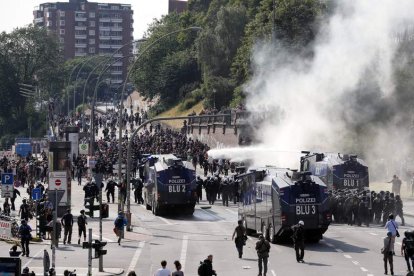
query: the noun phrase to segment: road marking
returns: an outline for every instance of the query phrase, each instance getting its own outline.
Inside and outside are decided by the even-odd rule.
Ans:
[[[185,269],[186,257],[187,253],[188,241],[188,237],[189,236],[185,235],[183,237],[181,253],[180,260],[183,272]]]
[[[200,210],[213,217],[220,221],[222,221],[222,218],[205,210],[204,209],[200,209]]]
[[[271,270],[271,272],[273,276],[277,276],[274,270]]]
[[[169,225],[173,225],[173,223],[172,223],[168,220],[162,217],[157,217],[164,222]]]
[[[367,276],[375,276],[372,274],[367,274]]]
[[[230,209],[224,209],[227,211],[233,214],[237,214],[236,215],[239,213]]]
[[[135,270],[137,263],[142,251],[145,244],[145,241],[141,241],[140,243],[139,241],[138,247],[132,259],[127,272]]]
[[[355,265],[359,265],[359,262],[354,260],[354,261],[351,262]]]
[[[374,236],[378,236],[378,234],[370,232],[369,234]]]
[[[330,247],[334,247],[334,245],[330,243],[326,243],[326,245]]]
[[[344,251],[340,249],[335,249],[336,251],[340,253],[344,253]]]
[[[115,241],[104,237],[102,237],[102,239],[108,242],[113,242]],[[92,234],[94,235],[91,236],[99,238],[99,235]]]
[[[344,255],[345,258],[351,259],[353,257],[349,255]]]
[[[22,267],[28,267],[29,265],[33,260],[35,258],[40,255],[40,254],[44,252],[44,250],[46,247],[46,245],[44,246],[32,257],[30,257],[30,260]],[[51,260],[52,258],[52,254],[50,254],[50,261],[53,261]]]
[[[359,268],[364,272],[367,272],[368,270],[366,268],[362,267]]]

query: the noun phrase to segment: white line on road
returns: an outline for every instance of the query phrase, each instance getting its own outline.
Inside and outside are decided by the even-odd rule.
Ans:
[[[345,258],[352,259],[352,256],[348,255],[344,255]]]
[[[115,241],[104,237],[102,237],[102,239],[108,242],[113,242]],[[99,235],[92,234],[94,235],[91,236],[99,238]]]
[[[158,218],[166,223],[166,224],[170,225],[174,224],[173,223],[166,219],[162,217],[158,217]]]
[[[227,211],[233,214],[237,214],[236,215],[239,213],[230,209],[224,209]]]
[[[336,251],[340,253],[344,253],[344,251],[340,249],[335,249]]]
[[[132,259],[128,269],[128,272],[134,270],[137,264],[139,258],[142,252],[143,248],[145,244],[145,241],[141,241],[140,243],[139,241],[138,247]]]
[[[367,274],[367,276],[375,276],[372,274]]]
[[[43,252],[46,247],[47,246],[43,246],[33,257],[30,257],[30,259],[26,264],[25,263],[23,267],[28,267],[30,263],[31,263],[33,259],[40,255],[42,252],[43,254]],[[50,258],[52,258],[51,254],[50,253]]]
[[[359,265],[359,262],[354,260],[354,261],[351,262],[355,265]]]
[[[364,272],[367,272],[368,270],[366,268],[362,267],[359,268]]]
[[[375,236],[377,236],[379,234],[370,232],[369,234]]]
[[[330,243],[326,243],[326,245],[330,247],[334,247],[334,245]]]
[[[180,260],[182,266],[182,270],[185,270],[186,257],[187,253],[188,241],[188,237],[189,236],[185,235],[183,237],[181,253]]]
[[[271,272],[273,276],[277,276],[274,270],[271,270]]]

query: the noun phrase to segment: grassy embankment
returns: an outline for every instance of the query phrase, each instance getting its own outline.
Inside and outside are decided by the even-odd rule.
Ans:
[[[198,115],[202,109],[203,111],[203,102],[201,101],[189,109],[183,109],[181,104],[179,104],[168,110],[158,115],[157,117],[166,117],[181,116],[185,116],[193,112],[193,111],[197,113]],[[181,128],[183,124],[183,120],[177,120],[173,121],[166,121],[162,123],[165,124],[171,127],[176,128]]]

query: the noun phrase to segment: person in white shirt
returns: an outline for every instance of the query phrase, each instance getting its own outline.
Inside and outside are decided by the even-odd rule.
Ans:
[[[161,260],[161,264],[162,268],[158,269],[154,275],[155,276],[171,276],[171,272],[167,267],[166,269],[167,263],[164,259],[162,262]]]
[[[388,218],[388,220],[386,224],[385,223],[385,228],[388,230],[386,231],[391,233],[391,248],[393,252],[395,251],[394,249],[395,239],[396,235],[397,237],[398,224],[394,219],[394,215],[392,214],[390,214]]]

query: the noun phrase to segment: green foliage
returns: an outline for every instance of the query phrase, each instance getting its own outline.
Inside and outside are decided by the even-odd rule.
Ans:
[[[29,136],[29,127],[34,135],[44,136],[41,132],[45,130],[46,117],[41,107],[36,109],[35,106],[40,105],[51,97],[59,98],[62,85],[62,62],[63,58],[59,50],[59,46],[56,37],[45,29],[33,26],[16,29],[10,33],[0,33],[0,96],[3,105],[0,111],[0,137],[8,136]],[[25,97],[19,92],[21,88],[19,83],[32,85],[38,88],[36,95],[31,97]]]
[[[153,22],[146,33],[148,40],[141,46],[139,58],[131,78],[138,89],[144,96],[149,98],[160,97],[159,106],[152,109],[156,113],[180,101],[182,108],[195,104],[191,91],[201,91],[206,107],[238,106],[244,99],[242,87],[251,75],[251,63],[253,47],[258,43],[275,39],[274,47],[285,47],[295,54],[307,56],[313,54],[306,51],[314,39],[322,17],[331,11],[332,7],[328,8],[317,0],[188,0],[188,11],[180,14],[173,13]],[[199,26],[204,29],[199,33],[189,31],[181,32],[177,35],[170,33],[191,26]]]

